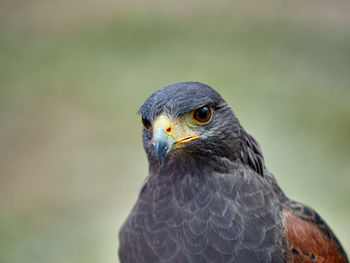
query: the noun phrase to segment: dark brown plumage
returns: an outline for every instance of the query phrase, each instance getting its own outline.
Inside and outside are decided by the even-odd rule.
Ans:
[[[312,209],[288,199],[278,185],[274,177],[266,168],[261,150],[255,139],[244,130],[230,108],[217,92],[204,84],[192,82],[185,82],[171,85],[152,94],[141,108],[142,120],[144,124],[143,141],[149,164],[149,175],[146,179],[136,203],[120,232],[120,241],[119,256],[122,263],[135,262],[201,262],[224,262],[313,262],[348,263],[347,256],[332,231]]]

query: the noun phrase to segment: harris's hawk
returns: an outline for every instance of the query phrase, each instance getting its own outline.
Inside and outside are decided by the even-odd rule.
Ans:
[[[183,82],[170,85],[152,94],[140,108],[143,125],[143,142],[149,164],[149,174],[145,181],[135,205],[119,233],[120,242],[119,255],[121,263],[192,262],[240,262],[244,263],[265,262],[311,262],[344,263],[348,262],[346,254],[332,231],[314,210],[302,204],[288,199],[265,166],[261,150],[255,139],[245,131],[231,109],[217,92],[207,85],[195,82]]]

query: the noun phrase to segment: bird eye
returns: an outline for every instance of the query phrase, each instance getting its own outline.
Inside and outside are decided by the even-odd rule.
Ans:
[[[192,116],[194,120],[200,123],[206,123],[210,121],[212,116],[212,110],[210,106],[208,105],[206,105],[199,108],[193,112],[193,116]]]
[[[151,122],[144,116],[142,116],[142,121],[143,125],[147,131],[148,130],[151,128]]]

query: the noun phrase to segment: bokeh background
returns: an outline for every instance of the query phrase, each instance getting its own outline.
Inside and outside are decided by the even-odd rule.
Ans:
[[[350,2],[346,0],[276,1],[220,1],[152,0],[148,1],[96,0],[1,0],[0,5],[0,262],[9,263],[21,262],[36,263],[117,262],[118,230],[130,211],[147,172],[147,163],[141,142],[141,122],[137,112],[139,107],[152,92],[170,83],[189,80],[206,83],[218,90],[232,107],[246,129],[257,138],[263,149],[267,164],[288,196],[313,206],[332,227],[347,251],[350,252],[350,32]]]

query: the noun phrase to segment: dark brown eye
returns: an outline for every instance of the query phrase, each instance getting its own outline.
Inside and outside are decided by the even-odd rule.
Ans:
[[[208,105],[201,107],[194,111],[193,115],[193,119],[198,122],[201,123],[206,123],[210,121],[212,116],[212,111],[210,106]]]
[[[142,121],[143,125],[147,131],[148,130],[151,128],[151,122],[144,116],[142,116]]]

